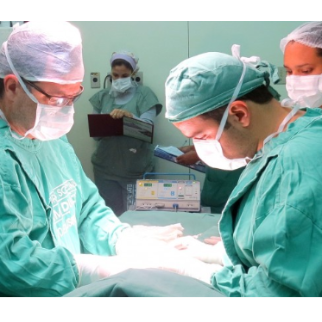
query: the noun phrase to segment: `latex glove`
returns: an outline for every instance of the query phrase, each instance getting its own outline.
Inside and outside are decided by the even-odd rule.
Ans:
[[[206,263],[213,263],[223,265],[223,258],[225,251],[222,241],[219,242],[215,245],[209,245],[202,242],[198,240],[192,236],[184,236],[173,241],[168,245],[175,247],[186,255],[193,257],[202,261]]]
[[[221,241],[221,237],[213,236],[210,237],[205,239],[204,240],[204,241],[206,244],[215,245],[219,242]]]
[[[140,230],[140,228],[129,228],[121,232],[115,246],[117,256],[118,255],[127,255],[131,256],[133,255],[142,256],[146,256],[149,254],[153,254],[166,252],[174,248],[173,246],[169,246],[165,241],[157,238],[151,237],[153,229],[148,234],[148,229],[144,229]]]
[[[166,226],[153,226],[135,225],[133,226],[134,232],[141,236],[142,237],[146,237],[153,238],[167,242],[168,242],[182,236],[183,235],[183,231],[184,229],[180,223],[175,224]]]
[[[145,268],[157,268],[162,265],[157,261],[153,258],[146,260],[141,257],[136,258],[131,256],[102,256],[87,254],[74,255],[74,257],[78,268],[79,274],[79,280],[78,287],[89,284],[96,281],[101,279],[106,278],[130,268],[144,269]]]
[[[78,287],[86,285],[104,278],[106,278],[131,268],[140,269],[154,268],[174,272],[183,275],[193,277],[208,283],[211,283],[211,276],[222,267],[215,264],[206,264],[196,259],[180,255],[178,250],[173,250],[160,254],[154,254],[150,256],[101,256],[86,254],[74,255],[75,260],[79,271],[79,278]]]
[[[159,257],[159,264],[161,265],[159,268],[164,270],[171,271],[178,274],[195,278],[211,285],[211,278],[213,274],[221,270],[223,266],[216,264],[208,264],[201,261],[197,259],[184,255],[179,251],[172,250],[172,254],[168,253],[163,256]]]

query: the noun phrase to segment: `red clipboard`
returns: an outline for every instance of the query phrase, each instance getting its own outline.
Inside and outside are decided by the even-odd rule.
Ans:
[[[90,137],[99,137],[118,136],[122,136],[122,135],[135,138],[149,143],[153,143],[153,139],[154,125],[134,118],[124,117],[120,119],[114,119],[108,114],[88,114],[88,118],[89,132]]]
[[[123,120],[121,119],[114,119],[108,114],[90,114],[88,115],[88,119],[89,131],[90,137],[97,137],[118,136],[123,135]]]

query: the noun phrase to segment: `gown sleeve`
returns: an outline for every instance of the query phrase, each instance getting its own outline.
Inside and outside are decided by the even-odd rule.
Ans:
[[[82,248],[82,253],[87,253],[99,255],[116,255],[115,245],[120,233],[126,228],[130,227],[128,224],[122,223],[110,208],[106,206],[104,201],[100,195],[97,188],[94,184],[85,174],[82,169],[80,172],[80,176],[82,191],[82,208],[80,216],[79,232]]]
[[[30,236],[33,227],[39,225],[43,225],[46,220],[46,216],[40,217],[33,213],[33,203],[40,204],[32,184],[26,178],[18,163],[11,158],[8,158],[3,151],[0,155],[1,164],[0,169],[0,265],[0,292],[6,295],[17,296],[60,296],[74,289],[77,285],[78,271],[72,254],[65,247],[56,247],[52,249],[48,249],[41,246],[40,242]],[[42,214],[45,210],[39,209]]]
[[[322,172],[320,171],[321,149],[311,144],[311,137],[315,134],[310,132],[310,135],[298,141],[294,140],[288,146],[284,147],[278,157],[271,159],[268,165],[257,179],[257,183],[252,186],[239,205],[239,215],[234,227],[233,238],[235,247],[238,251],[240,262],[232,261],[235,265],[226,267],[221,271],[213,275],[213,285],[227,295],[238,296],[322,296],[322,258],[321,254],[322,236],[322,219],[321,215],[322,203],[321,192]],[[320,145],[320,141],[314,140],[315,144]]]

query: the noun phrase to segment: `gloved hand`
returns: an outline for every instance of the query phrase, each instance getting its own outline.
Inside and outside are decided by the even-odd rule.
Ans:
[[[143,259],[145,258],[139,257],[137,258],[129,256],[102,256],[87,254],[79,254],[74,256],[78,268],[79,274],[79,280],[78,287],[89,284],[98,280],[109,277],[130,268],[144,269],[145,268],[158,268],[158,263],[154,259],[148,260]]]
[[[208,264],[201,261],[192,257],[186,256],[180,251],[173,250],[163,256],[159,257],[159,263],[161,266],[157,267],[164,270],[171,271],[178,274],[195,278],[211,285],[211,278],[213,274],[221,270],[223,266],[216,264]]]
[[[135,232],[142,237],[146,237],[153,238],[167,242],[168,242],[182,236],[183,235],[183,231],[184,229],[180,223],[164,226],[153,226],[135,225],[133,226],[134,232]]]
[[[219,242],[215,245],[209,245],[202,242],[198,240],[192,236],[186,236],[174,240],[169,243],[169,246],[173,246],[185,254],[185,255],[193,257],[202,261],[206,263],[212,263],[216,264],[223,265],[223,261],[222,259],[225,253],[225,250],[222,241]]]
[[[115,247],[117,255],[140,255],[145,256],[148,254],[153,254],[161,252],[166,252],[174,247],[168,245],[166,241],[170,241],[177,236],[182,234],[183,227],[179,224],[163,227],[153,227],[139,226],[132,228],[125,229],[119,236]]]
[[[222,240],[221,237],[215,236],[211,236],[211,237],[204,239],[204,241],[206,244],[215,245]]]
[[[179,251],[173,249],[167,252],[159,253],[143,257],[144,256],[101,256],[86,254],[73,255],[75,259],[79,273],[79,278],[78,287],[92,283],[101,279],[106,278],[130,268],[142,269],[151,268],[155,268],[174,272],[179,274],[196,278],[210,284],[212,274],[221,269],[221,265],[211,264],[206,264],[196,259],[182,255],[181,255]]]
[[[115,256],[100,256],[88,254],[79,254],[74,256],[74,258],[78,268],[79,276],[78,287],[89,284],[98,280],[111,276],[116,269],[118,266],[121,273],[122,269],[120,263],[116,263],[120,260]]]

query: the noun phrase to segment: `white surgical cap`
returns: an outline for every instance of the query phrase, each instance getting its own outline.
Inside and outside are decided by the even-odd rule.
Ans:
[[[79,30],[74,26],[67,22],[28,22],[15,28],[9,36],[7,42],[3,43],[0,52],[0,78],[4,78],[7,75],[13,73],[8,63],[5,53],[4,46],[7,46],[8,53],[13,65],[20,77],[30,81],[42,81],[63,84],[82,82],[84,75],[84,68],[82,54],[82,40]]]
[[[121,59],[127,61],[131,66],[134,72],[137,72],[139,69],[138,62],[139,58],[137,57],[131,52],[124,50],[120,50],[122,51],[114,52],[113,53],[110,60],[110,64],[112,65],[113,61],[115,61],[117,59]]]
[[[286,45],[291,41],[294,41],[313,48],[322,48],[322,22],[310,22],[302,25],[297,28],[284,38],[282,39],[280,43],[280,47],[283,53],[284,53]]]

